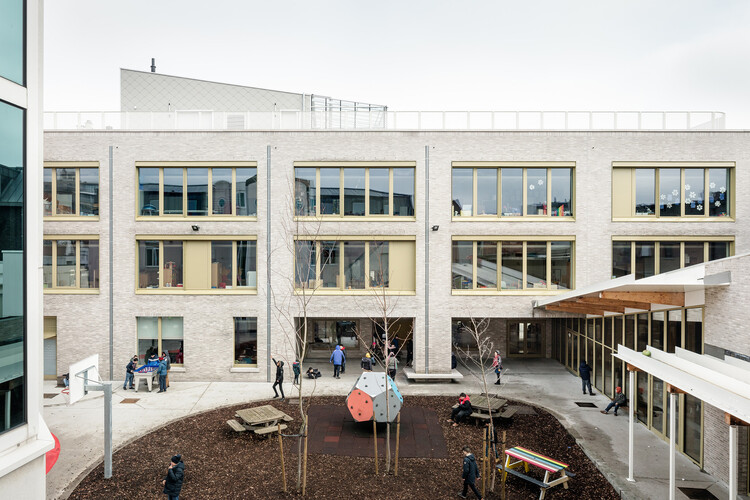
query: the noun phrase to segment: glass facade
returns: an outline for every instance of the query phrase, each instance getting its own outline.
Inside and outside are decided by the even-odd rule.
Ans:
[[[24,27],[25,7],[25,0],[3,0],[0,4],[0,48],[0,77],[4,78],[20,85],[25,85],[25,70],[24,47],[25,31]]]
[[[0,433],[26,423],[25,329],[25,255],[24,230],[25,208],[24,204],[25,154],[25,112],[21,109],[0,101],[0,258],[2,262],[2,309],[0,315],[0,344],[3,350],[3,357],[7,362],[0,364],[0,410]],[[0,40],[7,40],[10,45],[3,44],[0,53],[0,76],[23,79],[22,53],[12,54],[17,50],[23,49],[12,42],[22,35],[21,1],[8,1],[0,3]],[[11,33],[3,32],[4,28],[11,29]]]
[[[257,366],[257,318],[251,317],[234,317],[234,364],[238,366],[246,366],[248,367]]]
[[[617,278],[635,272],[637,279],[651,276],[710,261],[728,257],[734,254],[734,241],[730,240],[724,241],[677,241],[673,240],[657,241],[637,241],[615,240],[612,244],[612,277]]]

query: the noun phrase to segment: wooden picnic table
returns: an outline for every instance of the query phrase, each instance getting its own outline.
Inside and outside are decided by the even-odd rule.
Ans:
[[[564,488],[568,489],[568,481],[574,474],[567,470],[568,464],[563,463],[522,447],[518,446],[505,450],[506,458],[504,466],[498,464],[498,468],[502,473],[502,482],[506,481],[507,475],[509,473],[534,484],[540,487],[540,493],[539,500],[543,500],[548,489],[563,483]],[[525,472],[529,473],[529,465],[533,465],[542,469],[546,472],[543,481],[540,481],[515,470],[523,465]],[[551,475],[554,475],[558,473],[562,474],[556,479],[551,479]]]
[[[247,430],[260,435],[266,434],[279,430],[279,424],[281,429],[286,429],[287,425],[279,422],[290,422],[294,419],[271,405],[266,405],[257,407],[244,409],[236,411],[235,417],[240,419],[241,425]]]
[[[488,398],[483,395],[478,395],[476,396],[470,396],[472,407],[478,412],[493,414],[499,412],[507,403],[506,399],[491,396]]]

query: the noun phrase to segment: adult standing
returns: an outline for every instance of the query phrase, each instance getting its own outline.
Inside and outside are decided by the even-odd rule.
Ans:
[[[272,387],[275,393],[274,398],[278,398],[279,396],[276,387],[278,386],[279,390],[281,393],[281,402],[285,401],[285,396],[283,390],[283,384],[284,372],[283,368],[284,362],[282,361],[276,361],[273,357],[272,360],[277,367],[275,381]]]
[[[160,357],[157,369],[157,374],[159,378],[159,389],[158,393],[166,392],[167,388],[166,386],[167,370],[167,364],[163,357]]]
[[[468,488],[471,488],[477,498],[481,500],[482,497],[475,484],[475,481],[480,478],[478,467],[474,455],[470,452],[470,448],[468,446],[464,446],[462,450],[464,455],[463,465],[462,470],[463,488],[462,492],[457,495],[462,498],[467,498]]]
[[[129,388],[134,390],[134,371],[137,366],[137,356],[134,356],[129,362],[126,367],[126,376],[125,381],[123,385],[123,389],[126,390]]]
[[[334,369],[334,378],[340,378],[341,366],[345,359],[345,356],[342,350],[340,345],[337,345],[331,356],[329,360],[330,363],[333,363]]]
[[[299,377],[301,372],[299,360],[295,360],[293,363],[292,367],[294,376],[294,380],[293,385],[297,385],[299,382]]]
[[[341,371],[340,372],[341,374],[345,373],[346,360],[345,347],[346,346],[340,345],[341,351],[341,352],[343,356],[341,367]]]
[[[395,381],[396,373],[397,375],[398,362],[397,358],[395,354],[394,354],[389,357],[388,366],[388,373],[391,379]]]
[[[594,395],[591,384],[590,378],[592,369],[585,360],[580,362],[579,369],[579,374],[581,378],[582,382],[582,387],[583,393],[585,396],[587,387],[590,395]]]
[[[169,354],[165,351],[162,352],[162,357],[165,359],[167,368],[166,385],[167,389],[170,386],[169,381],[169,372],[171,369],[171,360]]]
[[[181,459],[181,455],[177,454],[171,458],[170,464],[165,478],[162,482],[164,488],[163,493],[167,495],[168,500],[179,500],[179,496],[184,480],[184,463]]]
[[[407,352],[406,359],[406,364],[407,368],[412,366],[413,358],[413,341],[411,337],[406,341],[406,348]]]
[[[503,368],[502,365],[502,359],[498,350],[495,350],[492,366],[494,369],[496,376],[496,380],[495,385],[499,385]]]

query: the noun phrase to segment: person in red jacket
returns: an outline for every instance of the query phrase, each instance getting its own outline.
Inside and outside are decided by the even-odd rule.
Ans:
[[[457,427],[459,423],[469,416],[473,411],[469,396],[462,392],[459,397],[458,404],[452,411],[451,418],[446,421],[453,421],[453,427]]]

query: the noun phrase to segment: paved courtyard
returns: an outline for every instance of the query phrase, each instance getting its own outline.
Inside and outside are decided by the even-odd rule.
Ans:
[[[514,399],[543,407],[555,415],[577,440],[584,450],[625,499],[662,499],[668,497],[669,445],[641,425],[636,425],[636,483],[627,482],[628,438],[628,419],[624,416],[603,415],[598,412],[610,401],[604,395],[581,396],[579,380],[553,360],[509,360],[504,361],[507,372],[502,387],[492,386],[493,390],[510,399]],[[173,382],[167,393],[123,391],[121,381],[115,387],[113,398],[113,444],[115,451],[124,444],[171,421],[217,407],[270,398],[273,394],[270,383],[194,382]],[[67,398],[48,380],[44,386],[45,397],[44,417],[50,429],[61,441],[60,459],[47,476],[47,497],[51,499],[67,498],[84,474],[103,459],[103,399],[100,393],[91,393],[75,405],[67,406]],[[457,395],[461,392],[477,393],[480,383],[468,373],[461,383],[420,384],[407,382],[400,373],[396,381],[408,407],[408,395]],[[677,459],[677,486],[707,489],[720,499],[729,498],[724,486],[679,453]],[[315,365],[325,374],[315,384],[314,395],[346,395],[361,372],[352,365],[339,380],[330,377],[332,370],[327,363]],[[597,408],[582,408],[575,405],[576,400],[595,403]],[[295,395],[290,382],[284,387],[288,397]],[[305,392],[312,390],[312,381],[305,379]],[[127,398],[137,398],[136,402],[122,402]],[[677,499],[689,498],[678,491]]]

